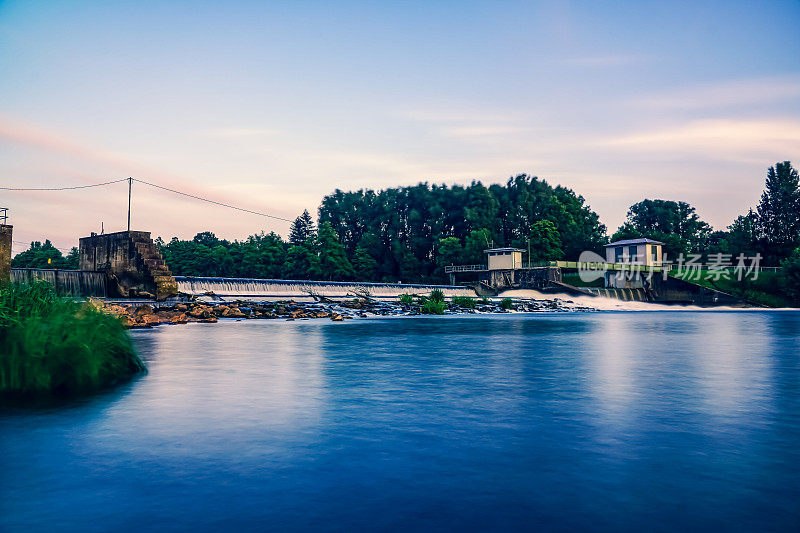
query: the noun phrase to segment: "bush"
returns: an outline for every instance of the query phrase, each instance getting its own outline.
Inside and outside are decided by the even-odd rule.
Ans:
[[[402,294],[399,299],[400,303],[405,304],[412,304],[413,302],[413,296],[409,294]]]
[[[0,287],[0,394],[10,396],[49,393],[61,394],[93,390],[111,385],[146,369],[134,351],[129,337],[122,323],[115,317],[104,314],[89,304],[76,302],[57,297],[54,289],[46,283],[39,282],[29,285]]]
[[[439,289],[435,289],[431,292],[430,296],[430,300],[436,302],[444,302],[445,297],[443,292]]]
[[[456,296],[452,298],[452,303],[458,306],[463,308],[474,309],[476,306],[476,302],[473,298],[466,296]]]
[[[505,310],[509,310],[513,308],[513,302],[511,298],[503,298],[500,303],[500,307]]]
[[[431,299],[426,299],[422,302],[421,311],[424,314],[428,314],[443,315],[445,311],[445,303],[442,301],[438,301]]]

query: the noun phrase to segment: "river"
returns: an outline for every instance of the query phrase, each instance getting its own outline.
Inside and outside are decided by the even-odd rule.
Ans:
[[[112,391],[61,406],[0,411],[0,531],[201,531],[526,530],[673,531],[677,530],[796,531],[800,525],[800,312],[739,311],[731,312],[663,311],[365,319],[348,321],[229,321],[133,331],[135,343],[150,373]]]

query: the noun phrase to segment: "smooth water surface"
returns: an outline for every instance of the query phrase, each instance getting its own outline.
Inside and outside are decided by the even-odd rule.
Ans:
[[[165,327],[132,333],[150,373],[114,391],[57,408],[0,411],[0,531],[133,531],[462,530],[797,531],[800,527],[800,312],[661,312],[400,318],[345,321],[247,321]]]

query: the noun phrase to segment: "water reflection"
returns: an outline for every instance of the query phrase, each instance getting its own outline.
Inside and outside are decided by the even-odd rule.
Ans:
[[[334,323],[327,321],[248,321],[136,331],[136,345],[149,364],[150,374],[116,391],[59,409],[0,413],[0,531],[45,531],[55,524],[67,531],[178,529],[213,530],[471,529],[497,530],[559,527],[565,529],[792,529],[798,523],[800,410],[800,313],[661,313],[562,315],[381,319]]]

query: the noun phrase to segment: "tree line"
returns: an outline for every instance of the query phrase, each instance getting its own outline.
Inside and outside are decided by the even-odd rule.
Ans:
[[[503,183],[486,186],[475,180],[468,187],[424,184],[380,190],[336,191],[324,197],[317,211],[318,226],[307,209],[292,223],[288,240],[273,232],[255,234],[240,242],[221,239],[210,232],[199,233],[191,240],[155,241],[174,275],[300,279],[433,282],[445,281],[444,265],[485,263],[484,250],[490,247],[530,248],[532,262],[563,259],[575,260],[584,249],[600,252],[609,239],[604,225],[582,196],[563,186],[554,187],[538,177],[519,174]],[[797,172],[787,160],[768,168],[764,191],[756,207],[737,217],[726,229],[716,231],[698,215],[694,207],[683,201],[647,199],[630,206],[625,223],[611,236],[611,241],[644,236],[664,242],[668,258],[677,258],[679,254],[698,253],[707,259],[713,253],[763,255],[762,264],[779,265],[800,253],[800,191]],[[13,267],[67,268],[77,266],[77,249],[66,258],[48,242],[31,244],[31,249],[14,257]]]

